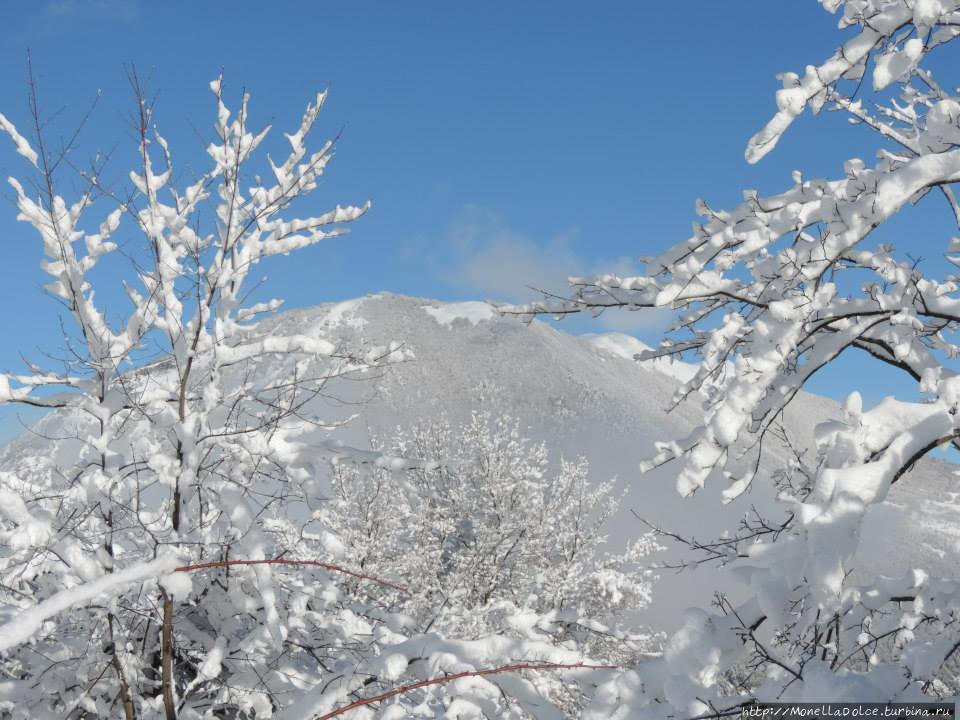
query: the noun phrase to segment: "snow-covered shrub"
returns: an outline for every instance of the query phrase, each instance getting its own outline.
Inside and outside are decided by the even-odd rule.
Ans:
[[[520,422],[502,413],[475,410],[468,421],[457,424],[443,418],[397,429],[386,451],[391,456],[427,458],[428,464],[399,471],[346,464],[334,465],[331,503],[318,515],[343,543],[334,561],[380,576],[394,578],[409,592],[395,592],[399,606],[413,619],[418,632],[438,632],[449,639],[475,639],[496,636],[535,640],[580,653],[595,662],[629,665],[657,648],[658,636],[629,625],[629,616],[647,606],[655,579],[647,555],[658,547],[652,533],[639,538],[621,553],[603,553],[604,525],[619,504],[612,479],[590,486],[586,459],[562,460],[552,468],[546,444],[533,442],[521,432]],[[578,717],[583,696],[554,680],[548,693],[569,717]],[[381,596],[392,591],[370,583],[356,583],[358,597]]]
[[[791,700],[897,700],[958,694],[955,669],[959,641],[960,581],[915,570],[904,577],[851,576],[864,518],[916,461],[937,447],[957,444],[960,437],[960,378],[956,371],[960,286],[952,270],[960,240],[943,237],[944,256],[921,261],[913,255],[909,234],[898,253],[885,223],[909,203],[928,213],[942,212],[960,231],[960,208],[952,188],[960,179],[960,102],[954,78],[941,83],[924,64],[929,53],[951,57],[960,28],[960,4],[954,0],[820,0],[851,33],[830,59],[799,74],[783,73],[775,117],[749,141],[746,158],[753,163],[769,153],[799,114],[825,108],[846,114],[852,124],[876,132],[876,160],[850,159],[835,178],[808,178],[797,170],[785,191],[766,197],[751,189],[733,210],[717,210],[700,201],[696,209],[703,219],[690,238],[646,261],[646,273],[635,278],[604,275],[573,279],[574,295],[506,310],[523,315],[661,307],[679,312],[673,335],[651,357],[696,353],[703,359],[696,376],[680,388],[676,398],[699,397],[704,401],[704,422],[686,439],[666,438],[650,465],[676,464],[678,492],[691,495],[708,482],[726,482],[725,498],[734,499],[759,480],[780,489],[781,515],[748,520],[738,532],[694,548],[747,583],[750,599],[740,604],[719,596],[714,613],[694,612],[667,645],[663,658],[626,673],[598,693],[592,718],[727,717],[752,698]],[[756,477],[761,451],[774,440],[781,413],[814,374],[845,352],[902,372],[917,386],[913,402],[890,399],[866,409],[856,391],[849,396],[843,419],[817,429],[817,446],[774,477]],[[932,225],[918,225],[915,233],[928,233]]]
[[[34,138],[27,139],[2,115],[0,126],[37,173],[28,180],[11,179],[20,218],[39,234],[49,292],[64,306],[67,359],[48,370],[31,364],[26,375],[0,376],[0,402],[37,405],[57,413],[59,436],[36,441],[37,454],[22,457],[0,477],[0,591],[5,623],[0,628],[0,708],[13,718],[79,717],[268,717],[317,681],[316,667],[303,650],[319,640],[350,650],[359,642],[331,577],[340,571],[307,563],[324,553],[318,537],[303,532],[315,502],[314,467],[326,462],[323,432],[308,405],[330,378],[366,370],[394,356],[389,349],[347,351],[318,336],[279,335],[258,327],[259,316],[277,310],[280,300],[250,305],[246,279],[262,259],[298,251],[341,233],[369,207],[340,207],[302,218],[289,211],[316,189],[334,149],[330,141],[311,153],[305,143],[326,97],[322,92],[311,102],[275,161],[257,158],[270,127],[252,131],[247,96],[236,114],[226,107],[221,78],[211,83],[216,113],[207,169],[180,189],[169,145],[153,124],[153,108],[138,88],[135,115],[140,136],[128,190],[102,179],[100,166],[80,175],[81,188],[71,200],[61,194],[73,144],[53,150],[41,130],[47,124],[32,94]],[[103,301],[94,284],[115,276],[124,267],[127,308]],[[102,261],[114,262],[111,274],[92,273]]]
[[[475,637],[501,632],[526,632],[534,627],[560,644],[572,641],[594,659],[620,662],[651,648],[651,638],[643,632],[633,636],[604,623],[618,624],[624,612],[640,610],[648,604],[655,576],[644,564],[657,547],[652,532],[638,539],[620,554],[603,553],[605,523],[619,505],[612,479],[590,486],[587,459],[562,460],[552,469],[546,444],[533,442],[521,432],[519,422],[504,414],[476,410],[467,421],[458,425],[445,419],[422,422],[410,428],[399,428],[386,451],[393,456],[425,458],[431,462],[399,472],[340,463],[334,467],[333,500],[321,514],[325,526],[336,532],[344,544],[338,559],[378,575],[400,578],[410,591],[405,603],[420,627],[436,629],[452,637]]]

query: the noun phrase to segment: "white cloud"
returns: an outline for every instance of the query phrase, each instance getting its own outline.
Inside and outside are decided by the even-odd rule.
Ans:
[[[572,228],[545,241],[538,241],[509,227],[503,217],[493,211],[475,206],[466,206],[450,227],[447,237],[455,252],[454,266],[444,278],[449,284],[456,285],[498,300],[513,301],[529,298],[532,294],[530,287],[561,292],[566,288],[568,276],[583,272],[583,265],[572,249],[571,242],[576,236],[576,229]]]
[[[631,259],[624,257],[613,260],[586,260],[575,250],[580,229],[571,227],[544,240],[539,240],[512,228],[503,216],[487,208],[471,205],[465,207],[450,225],[447,240],[454,252],[453,266],[442,271],[444,282],[485,298],[509,302],[521,302],[538,297],[538,289],[564,295],[569,293],[568,277],[607,273],[613,273],[622,277],[638,274],[641,270]],[[604,313],[586,329],[595,332],[599,329],[629,333],[645,331],[663,331],[674,314],[668,310],[625,311],[613,309]],[[567,322],[568,329],[572,330],[579,322]]]

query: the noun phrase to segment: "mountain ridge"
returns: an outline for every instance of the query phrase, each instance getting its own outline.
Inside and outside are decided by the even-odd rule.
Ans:
[[[683,439],[697,423],[701,412],[695,397],[666,412],[678,383],[696,369],[690,364],[661,360],[639,363],[631,358],[647,346],[622,332],[574,336],[538,320],[528,324],[499,316],[491,305],[473,301],[453,303],[381,293],[342,302],[286,311],[259,322],[256,334],[291,333],[320,336],[341,347],[383,346],[397,340],[413,357],[370,375],[363,381],[337,379],[313,409],[319,416],[342,422],[355,415],[355,420],[332,432],[334,438],[360,448],[389,435],[396,426],[446,416],[456,423],[481,405],[515,416],[533,439],[546,441],[556,459],[583,455],[588,459],[594,481],[616,476],[625,495],[619,514],[611,520],[609,545],[612,550],[645,529],[630,510],[664,528],[705,540],[733,526],[753,504],[766,511],[774,508],[772,491],[762,478],[787,457],[786,449],[771,447],[761,463],[761,478],[745,496],[726,506],[720,506],[721,478],[715,478],[694,498],[680,499],[672,481],[670,465],[641,476],[637,465],[653,453],[655,441]],[[864,542],[869,548],[860,565],[897,573],[920,561],[949,572],[951,551],[960,546],[960,531],[948,522],[957,496],[943,500],[953,478],[951,466],[935,460],[923,460],[873,513],[877,516],[864,532]],[[709,604],[714,588],[740,594],[747,589],[721,584],[713,567],[682,574],[664,573],[643,619],[659,629],[676,627],[686,606]],[[0,470],[9,472],[46,463],[53,470],[70,465],[70,442],[61,439],[50,452],[48,438],[68,438],[76,433],[76,420],[52,412],[0,450]],[[813,448],[813,427],[819,422],[842,418],[842,409],[832,400],[801,392],[785,414],[784,423],[799,447]],[[257,370],[268,378],[273,361],[264,358]],[[675,549],[663,555],[668,561],[682,557]],[[911,552],[895,552],[898,543],[911,545]]]

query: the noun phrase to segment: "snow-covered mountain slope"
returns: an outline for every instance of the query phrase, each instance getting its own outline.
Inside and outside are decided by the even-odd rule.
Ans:
[[[770,508],[772,495],[768,482],[757,481],[753,490],[724,508],[719,503],[722,480],[710,483],[704,492],[685,500],[676,494],[669,466],[642,475],[637,463],[652,453],[654,441],[683,438],[697,421],[700,406],[694,399],[666,413],[675,386],[692,372],[691,365],[661,361],[639,364],[631,357],[647,347],[629,335],[613,334],[574,337],[540,321],[528,325],[498,315],[486,304],[475,302],[445,304],[428,300],[382,294],[343,303],[287,312],[260,324],[259,332],[283,331],[324,337],[345,348],[401,342],[414,356],[366,378],[336,381],[314,409],[326,419],[355,419],[335,433],[346,443],[365,446],[372,436],[387,436],[395,426],[445,414],[456,421],[486,403],[518,417],[534,438],[547,440],[556,457],[586,455],[594,479],[617,476],[626,496],[610,528],[611,550],[646,529],[630,511],[669,530],[706,539],[734,526],[751,505]],[[872,571],[898,572],[921,565],[936,573],[957,574],[951,562],[960,543],[956,480],[949,465],[930,460],[922,462],[894,488],[890,500],[872,513],[874,521],[864,534],[864,552],[858,562]],[[27,465],[52,464],[69,468],[71,436],[76,436],[77,419],[51,414],[39,422],[34,433],[24,433],[0,452],[0,470],[14,471]],[[714,589],[739,590],[720,584],[713,567],[702,567],[693,572],[664,572],[645,620],[667,630],[677,625],[685,606],[709,604]],[[840,408],[832,400],[801,393],[786,415],[785,424],[795,442],[809,448],[815,423],[840,416]],[[769,445],[762,469],[772,471],[785,456],[785,449]],[[263,360],[257,372],[269,378],[278,360]],[[51,452],[49,438],[63,438]],[[666,558],[680,558],[675,549]]]

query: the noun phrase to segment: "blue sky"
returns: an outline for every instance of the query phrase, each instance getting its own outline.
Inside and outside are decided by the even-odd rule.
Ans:
[[[320,206],[373,200],[374,208],[348,236],[311,249],[294,261],[269,265],[270,291],[294,308],[383,290],[448,300],[483,298],[518,300],[531,297],[524,284],[561,287],[567,274],[629,268],[635,259],[688,236],[697,196],[720,208],[737,203],[746,187],[773,194],[788,185],[793,168],[808,176],[837,174],[848,156],[872,157],[873,137],[833,114],[804,119],[758,167],[743,161],[744,142],[774,111],[775,74],[823,60],[844,37],[816,2],[753,0],[671,2],[282,2],[269,9],[261,2],[206,3],[57,0],[5,5],[0,40],[0,110],[14,122],[26,126],[26,50],[30,47],[47,112],[64,109],[57,132],[65,134],[99,90],[103,94],[74,159],[81,163],[97,151],[131,147],[131,134],[124,117],[132,105],[123,65],[132,61],[158,94],[157,120],[180,163],[202,163],[213,110],[207,83],[224,68],[228,95],[250,90],[254,122],[274,122],[275,132],[293,128],[314,90],[330,86],[331,94],[317,129],[326,137],[343,130],[337,156],[316,199]],[[4,330],[0,369],[17,370],[20,354],[59,353],[58,306],[41,292],[40,249],[29,228],[18,224],[9,202],[0,219],[4,259],[0,265],[0,325]],[[817,381],[816,389],[839,397],[849,389],[848,372],[855,372],[869,402],[896,388],[915,391],[882,371],[862,373],[853,355]],[[634,314],[569,326],[573,331],[624,329],[654,341],[658,321]],[[28,169],[7,145],[0,147],[0,175],[21,175]],[[941,223],[926,220],[935,254],[949,228],[945,211]],[[122,162],[111,169],[122,178]]]

